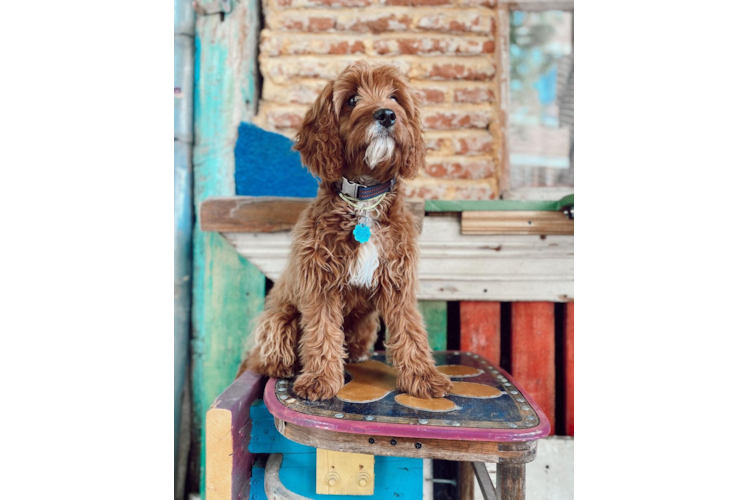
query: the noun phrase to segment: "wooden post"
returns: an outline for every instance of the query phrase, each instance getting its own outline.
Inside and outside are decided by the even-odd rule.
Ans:
[[[472,463],[470,462],[461,461],[459,464],[458,476],[459,482],[459,500],[474,500],[474,476]]]
[[[565,400],[566,404],[565,425],[565,433],[569,436],[574,436],[574,303],[571,302],[566,305],[566,313],[564,334],[565,350],[564,354],[565,372]]]
[[[488,301],[461,301],[460,306],[460,349],[480,355],[498,368],[500,361],[500,312],[501,306],[500,302]]]
[[[499,463],[497,469],[497,475],[496,498],[503,500],[525,500],[525,464],[517,464]]]
[[[265,383],[265,379],[251,372],[245,372],[218,397],[207,413],[206,418],[206,479],[205,500],[243,500],[249,498],[249,481],[252,467],[253,455],[248,450],[251,432],[250,407],[253,401],[261,397]]]
[[[240,121],[249,119],[256,104],[256,47],[259,30],[259,0],[243,2],[231,2],[232,12],[197,15],[195,40],[194,137],[193,161],[195,213],[203,200],[212,196],[235,196],[234,171],[234,149]],[[263,309],[265,277],[217,233],[202,233],[198,221],[193,234],[193,277],[192,328],[193,447],[200,451],[200,496],[205,499],[205,415],[212,402],[234,379],[250,328],[251,320]],[[206,0],[198,0],[198,7],[208,5],[213,3]]]
[[[514,302],[512,306],[512,348],[511,359],[512,375],[533,398],[547,415],[551,425],[551,434],[555,433],[555,335],[554,304],[550,302]]]

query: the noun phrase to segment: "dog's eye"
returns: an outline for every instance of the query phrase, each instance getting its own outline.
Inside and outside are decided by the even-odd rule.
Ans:
[[[397,98],[395,98],[397,97],[393,95],[389,97],[391,98],[389,99],[391,99],[396,102],[398,102]]]
[[[355,107],[356,104],[358,99],[357,100],[357,96],[352,96],[348,99],[347,104],[348,106],[352,108]]]

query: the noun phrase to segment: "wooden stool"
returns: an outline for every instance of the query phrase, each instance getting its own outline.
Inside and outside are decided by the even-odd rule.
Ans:
[[[264,389],[264,401],[280,434],[295,442],[320,449],[359,454],[464,461],[471,461],[485,500],[520,500],[525,498],[525,464],[535,459],[537,440],[549,435],[550,425],[543,412],[506,372],[491,365],[478,355],[455,351],[434,352],[437,369],[451,376],[455,387],[447,399],[417,400],[394,389],[394,371],[384,365],[384,353],[374,353],[370,361],[346,367],[346,385],[333,400],[313,402],[299,398],[293,393],[293,381],[270,378]],[[214,411],[229,411],[221,415],[223,427],[212,430],[224,440],[227,433],[238,438],[237,446],[223,444],[224,451],[232,447],[231,461],[245,468],[248,460],[241,455],[248,454],[246,444],[249,399],[238,405],[236,397],[221,396],[209,411],[206,442],[207,463],[206,488],[208,498],[238,498],[247,487],[249,471],[211,469],[211,440],[211,420],[217,421],[218,414],[211,416]],[[485,466],[486,462],[498,463],[498,480],[495,492]],[[269,462],[266,476],[280,466],[278,457]],[[252,393],[257,398],[257,387],[249,388],[245,380],[245,388],[234,393]],[[228,496],[210,494],[218,483]],[[234,422],[228,429],[226,422]]]

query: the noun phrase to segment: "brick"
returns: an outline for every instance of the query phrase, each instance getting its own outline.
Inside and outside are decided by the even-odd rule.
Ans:
[[[451,0],[385,0],[385,5],[394,6],[412,6],[416,7],[421,6],[436,6],[449,5],[454,2]]]
[[[465,88],[459,88],[454,90],[454,101],[458,103],[478,103],[491,102],[495,101],[495,92],[489,87],[469,87]]]
[[[476,159],[462,158],[455,160],[438,158],[427,160],[427,164],[425,168],[425,174],[431,177],[449,179],[484,179],[494,177],[496,172],[496,162],[491,158]]]
[[[444,183],[436,184],[423,184],[419,178],[414,180],[406,181],[403,188],[403,192],[406,199],[447,199],[448,186]]]
[[[360,59],[360,56],[317,57],[307,56],[267,57],[262,53],[259,58],[261,73],[266,78],[270,78],[279,83],[284,83],[293,78],[316,78],[328,80],[336,78],[347,66]],[[389,62],[407,74],[410,70],[410,64],[406,61],[396,59]]]
[[[291,8],[295,9],[310,8],[354,8],[367,7],[373,4],[379,5],[379,0],[263,0],[263,10],[268,11],[277,10],[277,8]]]
[[[454,194],[454,199],[463,200],[488,200],[497,199],[496,192],[492,186],[484,184],[472,184],[470,185],[463,185],[455,187]]]
[[[337,21],[335,25],[336,30],[341,31],[377,33],[405,31],[409,28],[412,22],[412,18],[406,14],[384,13],[375,13],[373,14],[359,14],[348,17],[341,16]]]
[[[450,37],[436,38],[419,36],[421,37],[409,37],[380,39],[374,40],[374,49],[377,54],[390,56],[399,55],[477,55],[485,53],[493,54],[494,50],[494,42],[483,37]]]
[[[460,0],[460,5],[464,7],[481,7],[494,8],[498,4],[498,0]]]
[[[433,153],[435,152],[443,154],[450,154],[452,151],[452,143],[451,139],[442,137],[432,137],[426,136],[425,138],[426,148],[428,152]]]
[[[490,153],[493,151],[494,145],[494,137],[489,133],[477,133],[466,137],[460,137],[455,139],[455,153],[459,155],[474,155]]]
[[[297,34],[291,34],[280,32],[269,32],[264,29],[260,48],[261,52],[268,56],[293,55],[336,55],[365,54],[365,48],[363,40],[353,40],[348,37],[337,37],[329,36],[321,37],[317,35]]]
[[[420,78],[425,78],[439,80],[460,80],[483,81],[491,80],[496,73],[496,65],[492,60],[484,59],[470,58],[470,60],[455,62],[445,62],[440,60],[423,62],[414,67],[411,77]]]
[[[444,103],[446,99],[446,95],[444,90],[436,88],[414,88],[415,93],[419,96],[422,105],[440,104]]]
[[[279,109],[266,112],[265,118],[266,122],[270,127],[278,129],[300,129],[305,113],[297,111]]]
[[[430,15],[426,15],[419,18],[416,23],[416,29],[423,30],[456,33],[460,34],[465,33],[477,33],[488,34],[492,33],[492,26],[493,15],[487,15],[482,12],[463,12],[456,10]]]
[[[422,111],[422,120],[424,125],[427,129],[438,130],[448,130],[470,128],[476,128],[480,129],[487,128],[493,119],[493,110],[489,108],[469,109],[463,109],[452,107],[447,109],[433,108]]]
[[[307,79],[300,81],[295,81],[287,85],[279,85],[269,78],[263,80],[262,98],[267,102],[286,104],[291,103],[308,105],[313,103],[316,98],[327,83],[327,80],[315,80]]]

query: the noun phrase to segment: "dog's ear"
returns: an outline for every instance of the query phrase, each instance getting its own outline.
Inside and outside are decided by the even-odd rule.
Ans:
[[[425,156],[426,150],[423,136],[420,112],[420,99],[410,87],[408,90],[412,101],[413,110],[408,129],[410,136],[410,143],[411,147],[405,152],[405,157],[399,173],[402,178],[411,179],[415,178],[420,168],[425,167]]]
[[[343,166],[343,148],[338,129],[338,116],[334,108],[333,97],[333,82],[329,82],[325,87],[306,114],[302,125],[296,137],[297,143],[293,148],[300,152],[302,163],[309,169],[311,173],[319,177],[324,181],[335,181],[341,177]]]

